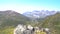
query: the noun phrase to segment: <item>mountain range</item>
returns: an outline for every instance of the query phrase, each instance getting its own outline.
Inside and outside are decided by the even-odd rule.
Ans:
[[[45,11],[35,11],[37,10],[30,12],[26,12],[23,14],[21,14],[11,10],[7,10],[5,11],[0,11],[0,34],[13,34],[14,27],[15,28],[18,24],[22,24],[29,25],[29,24],[33,26],[37,26],[45,28],[49,28],[51,30],[51,34],[60,34],[60,12],[52,11],[47,11],[49,12]],[[29,18],[35,18],[33,19],[38,18],[38,19],[39,20],[35,21]],[[35,16],[30,16],[32,15],[37,15]],[[28,13],[28,14],[27,15],[27,13]],[[40,17],[37,17],[38,16]],[[33,22],[32,23],[32,21],[33,21]],[[37,22],[38,22],[38,23],[37,24]]]
[[[48,16],[53,15],[57,13],[57,11],[51,11],[45,10],[47,11],[41,10],[42,11],[35,10],[31,12],[26,12],[22,14],[30,18],[43,18]]]

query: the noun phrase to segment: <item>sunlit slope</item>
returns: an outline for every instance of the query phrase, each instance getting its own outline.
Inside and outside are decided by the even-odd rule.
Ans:
[[[60,13],[58,13],[56,14],[48,17],[47,16],[43,22],[44,23],[40,26],[45,27],[51,28],[50,29],[52,33],[53,31],[53,34],[60,34]]]

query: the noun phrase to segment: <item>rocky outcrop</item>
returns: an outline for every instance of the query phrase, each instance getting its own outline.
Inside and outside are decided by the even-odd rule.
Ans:
[[[15,29],[14,32],[14,34],[38,34],[36,32],[47,34],[51,34],[50,33],[48,28],[45,28],[33,27],[31,25],[27,25],[29,26],[19,24]]]

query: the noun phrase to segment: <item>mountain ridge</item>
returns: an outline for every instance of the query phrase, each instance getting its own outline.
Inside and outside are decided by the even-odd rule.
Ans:
[[[13,26],[11,25],[15,26],[19,24],[26,24],[24,23],[29,22],[29,18],[21,14],[11,10],[8,10],[4,11],[0,11],[0,26],[3,27],[8,25],[9,26]]]

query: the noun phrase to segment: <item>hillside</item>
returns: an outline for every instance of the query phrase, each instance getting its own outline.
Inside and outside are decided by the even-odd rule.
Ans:
[[[49,16],[44,19],[46,20],[43,20],[43,22],[41,26],[42,27],[46,27],[50,28],[51,32],[53,32],[53,34],[60,34],[60,13],[56,13],[55,15]]]
[[[29,18],[21,14],[11,10],[6,10],[8,11],[0,11],[0,34],[13,34],[14,28],[19,24],[26,24],[28,22],[29,23],[30,22]]]
[[[19,24],[26,24],[24,23],[29,22],[29,18],[28,18],[24,16],[23,15],[11,10],[6,10],[8,11],[0,11],[0,28],[8,26],[17,26]]]
[[[49,28],[51,32],[51,34],[60,34],[60,13],[58,11],[56,14],[48,16],[44,18],[40,18],[37,20],[32,20],[29,18],[21,14],[11,10],[6,10],[8,11],[0,11],[0,34],[13,34],[13,31],[15,27],[19,24],[27,24],[25,25],[31,24],[33,26],[37,26],[45,28]]]
[[[44,18],[38,18],[40,19],[36,21],[38,21],[38,23],[35,23],[32,25],[41,27],[45,28],[49,28],[51,30],[51,34],[60,34],[60,12],[57,12],[56,14],[48,16]]]

